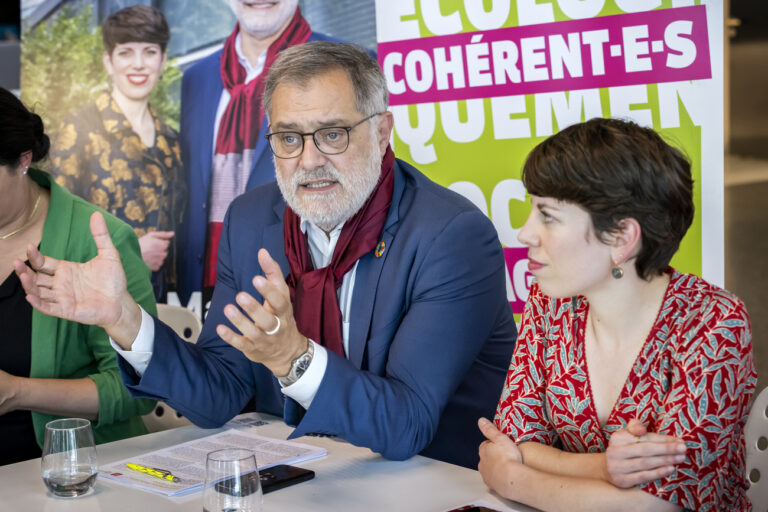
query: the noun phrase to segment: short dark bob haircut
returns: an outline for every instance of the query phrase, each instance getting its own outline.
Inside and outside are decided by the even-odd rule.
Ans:
[[[596,118],[584,123],[573,125],[550,137],[534,148],[525,161],[522,179],[529,194],[577,204],[589,212],[597,237],[605,243],[613,233],[619,232],[619,223],[625,218],[635,218],[641,227],[641,247],[635,262],[637,274],[646,281],[666,270],[684,235],[692,223],[694,213],[693,186],[690,162],[679,150],[669,145],[654,131],[631,122],[615,119]]]
[[[144,5],[134,5],[120,10],[107,17],[102,26],[102,37],[104,48],[110,56],[117,45],[132,42],[154,43],[159,45],[164,53],[170,38],[170,30],[163,13],[156,8]]]

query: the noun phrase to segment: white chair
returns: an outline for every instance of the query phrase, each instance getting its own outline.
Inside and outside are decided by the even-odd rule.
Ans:
[[[196,342],[202,328],[202,324],[197,314],[190,310],[183,307],[165,304],[157,304],[157,317],[169,326],[181,337],[185,340],[192,343]],[[191,425],[191,422],[164,402],[158,402],[153,412],[143,416],[143,420],[148,430],[152,432],[174,428],[182,426]]]
[[[157,317],[173,329],[180,336],[188,342],[195,343],[202,329],[202,324],[198,315],[189,309],[179,306],[164,304],[157,304]]]
[[[754,401],[745,427],[746,461],[746,471],[750,486],[746,493],[752,503],[754,512],[768,512],[768,386],[760,392]]]

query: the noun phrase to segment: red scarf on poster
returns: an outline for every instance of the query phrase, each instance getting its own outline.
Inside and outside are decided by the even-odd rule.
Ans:
[[[225,42],[220,61],[220,72],[223,85],[231,97],[219,123],[215,149],[215,155],[243,155],[246,150],[253,150],[257,145],[265,114],[262,100],[268,71],[280,52],[288,47],[305,43],[311,35],[311,29],[297,8],[292,20],[286,28],[267,50],[263,71],[256,78],[245,84],[247,73],[239,61],[236,49],[236,39],[240,29],[238,24]],[[223,226],[221,220],[209,221],[206,243],[203,283],[203,287],[213,287],[216,282],[216,266],[218,258],[218,248]],[[215,159],[212,182],[236,182],[238,177],[251,170],[241,168],[250,161],[240,159],[233,159],[240,165],[217,167]],[[232,200],[237,193],[232,193],[232,197],[226,198],[227,203]]]
[[[256,78],[245,84],[246,70],[240,65],[235,47],[236,38],[239,31],[239,23],[225,42],[220,61],[220,71],[223,84],[230,94],[231,98],[221,120],[217,136],[215,153],[220,154],[241,153],[246,149],[252,149],[256,146],[265,114],[262,101],[267,73],[280,52],[288,47],[305,43],[309,39],[311,32],[310,27],[297,8],[292,21],[276,40],[268,48],[262,73]]]
[[[394,183],[394,154],[388,146],[383,157],[379,181],[362,208],[344,224],[329,265],[320,269],[314,269],[306,237],[300,230],[301,220],[290,207],[286,207],[284,221],[285,248],[290,270],[287,282],[290,289],[295,319],[300,333],[344,357],[342,322],[337,293],[345,275],[362,256],[374,250],[379,241],[392,199]]]

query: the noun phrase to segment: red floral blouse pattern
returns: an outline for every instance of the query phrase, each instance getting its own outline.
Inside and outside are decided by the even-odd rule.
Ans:
[[[688,446],[687,458],[670,476],[639,486],[648,493],[687,509],[701,511],[750,510],[746,489],[743,430],[748,413],[748,405],[756,385],[749,319],[743,304],[737,297],[695,276],[673,272],[657,319],[604,426],[600,425],[592,400],[584,348],[584,334],[588,305],[585,298],[553,299],[543,295],[536,283],[531,289],[522,320],[520,333],[495,418],[498,428],[517,442],[534,441],[572,452],[592,453],[605,451],[612,433],[624,427],[632,418],[639,418],[651,431],[681,437]]]

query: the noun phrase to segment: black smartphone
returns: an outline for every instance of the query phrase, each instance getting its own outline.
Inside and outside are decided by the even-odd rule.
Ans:
[[[448,511],[449,512],[499,512],[494,509],[489,508],[484,506],[470,505]]]
[[[266,469],[260,472],[260,478],[263,491],[264,494],[298,483],[312,479],[315,475],[314,471],[288,465],[278,465]]]
[[[298,483],[314,478],[315,474],[314,471],[288,465],[277,465],[259,472],[260,476],[261,486],[264,494]],[[257,491],[259,487],[256,478],[256,473],[254,472],[239,476],[239,481],[235,478],[228,478],[215,484],[216,491],[238,497],[249,495]]]

